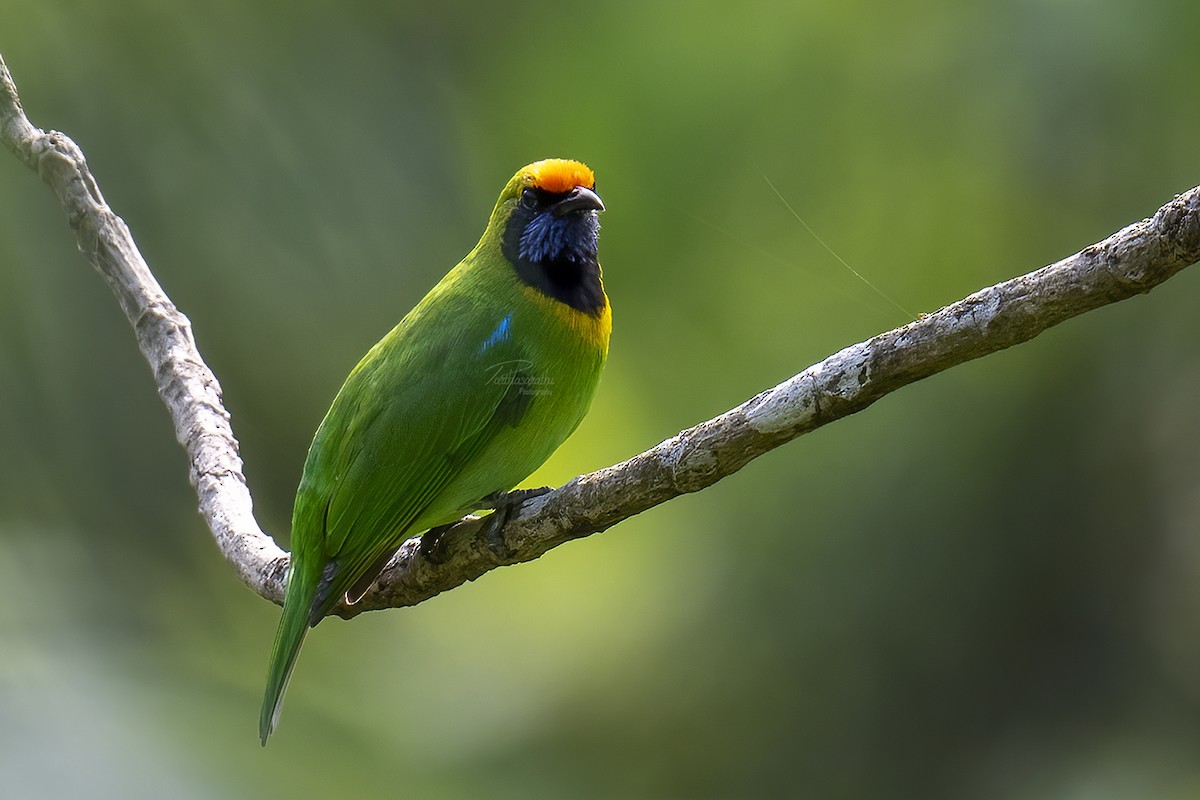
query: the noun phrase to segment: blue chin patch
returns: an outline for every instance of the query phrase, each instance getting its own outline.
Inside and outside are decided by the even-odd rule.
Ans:
[[[557,261],[566,261],[576,264],[581,264],[595,260],[598,248],[599,221],[597,212],[589,210],[569,213],[559,217],[546,210],[534,216],[525,227],[519,242],[519,253],[522,258],[533,263],[547,263]]]

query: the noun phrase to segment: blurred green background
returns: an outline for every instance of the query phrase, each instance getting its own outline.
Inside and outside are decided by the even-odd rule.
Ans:
[[[184,458],[118,305],[80,255],[50,192],[8,153],[0,153],[0,587],[0,795],[5,797],[220,798],[1194,798],[1200,795],[1200,268],[1185,272],[1150,295],[1089,314],[1022,346],[930,379],[759,460],[723,483],[414,608],[325,622],[308,641],[278,734],[263,751],[254,730],[277,609],[239,585],[197,516]],[[7,0],[0,43],[34,123],[72,135],[170,296],[193,321],[200,348],[222,382],[263,526],[285,542],[292,495],[310,436],[349,367],[475,243],[501,185],[523,163],[553,155],[587,160],[607,204],[601,253],[616,314],[612,355],[590,418],[530,484],[560,481],[629,456],[848,345],[907,320],[820,247],[768,186],[766,177],[827,243],[901,306],[922,312],[1067,255],[1143,216],[1199,181],[1200,5],[1189,0],[866,3],[380,3]]]

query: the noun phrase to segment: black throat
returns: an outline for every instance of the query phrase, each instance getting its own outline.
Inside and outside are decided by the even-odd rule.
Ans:
[[[584,313],[599,317],[607,303],[601,282],[597,253],[599,223],[596,210],[579,210],[557,215],[550,208],[565,196],[534,189],[526,189],[506,227],[502,243],[502,251],[523,281],[548,296]]]

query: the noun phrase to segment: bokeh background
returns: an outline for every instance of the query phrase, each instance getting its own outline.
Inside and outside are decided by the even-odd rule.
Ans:
[[[761,459],[719,485],[411,609],[325,622],[308,641],[277,736],[261,750],[255,724],[277,609],[239,584],[196,515],[185,462],[129,330],[106,287],[80,256],[51,194],[27,168],[0,152],[0,740],[0,796],[18,798],[312,798],[1200,798],[1200,268],[1185,272],[1149,295],[1089,314],[1024,345],[925,381]],[[1143,216],[1200,180],[1200,3],[1063,0],[766,3],[386,3],[7,0],[0,43],[34,123],[72,135],[222,381],[262,525],[286,543],[291,500],[309,438],[349,367],[475,243],[501,185],[524,162],[561,154],[590,162],[607,205],[601,253],[616,314],[611,359],[591,414],[579,431],[529,483],[554,483],[627,457],[858,340],[982,287],[1059,259]],[[858,281],[803,228],[768,181],[825,241],[890,299]]]

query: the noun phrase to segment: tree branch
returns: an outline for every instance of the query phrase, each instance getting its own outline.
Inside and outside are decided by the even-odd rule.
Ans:
[[[1071,317],[1146,292],[1200,259],[1200,186],[1174,198],[1158,212],[1057,263],[985,289],[911,323],[846,348],[721,415],[679,433],[625,462],[574,478],[549,494],[527,501],[498,533],[489,536],[478,518],[469,516],[442,535],[436,563],[419,553],[418,538],[407,540],[368,594],[355,606],[336,611],[346,618],[367,610],[413,605],[505,565],[533,560],[560,544],[596,533],[679,495],[704,489],[766,452],[805,433],[863,409],[890,392],[951,367],[1025,341]],[[219,384],[198,353],[188,320],[171,303],[142,259],[125,224],[107,207],[78,147],[63,134],[38,130],[26,120],[9,72],[0,57],[0,139],[55,190],[84,253],[110,285],[130,322],[190,461],[190,475],[202,513],[223,553],[249,588],[277,603],[282,601],[288,557],[258,527]]]
[[[0,55],[0,139],[24,163],[40,175],[55,192],[76,235],[78,246],[108,283],[135,332],[138,345],[152,369],[160,396],[172,415],[177,440],[186,448],[190,463],[190,480],[199,498],[200,509],[221,550],[244,583],[266,598],[282,603],[287,556],[257,525],[229,417],[222,403],[219,382],[199,355],[189,322],[162,290],[137,248],[125,223],[108,208],[79,147],[62,133],[35,128],[25,116],[12,77]]]

